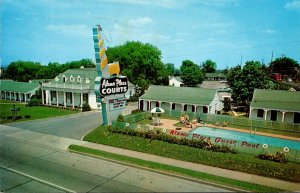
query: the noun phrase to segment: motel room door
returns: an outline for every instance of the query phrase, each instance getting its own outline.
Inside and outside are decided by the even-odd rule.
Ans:
[[[277,121],[277,111],[272,110],[271,113],[271,120],[273,121]]]

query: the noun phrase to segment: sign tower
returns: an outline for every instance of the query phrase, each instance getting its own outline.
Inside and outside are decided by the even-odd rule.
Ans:
[[[105,38],[100,25],[93,28],[93,36],[95,53],[97,76],[95,80],[95,85],[94,89],[96,96],[97,102],[101,103],[102,110],[103,124],[106,125],[110,125],[113,121],[117,120],[118,116],[122,113],[122,111],[126,106],[126,101],[125,94],[128,89],[128,80],[126,76],[120,75],[120,67],[118,62],[108,63],[108,59],[106,53],[106,48],[104,40]]]

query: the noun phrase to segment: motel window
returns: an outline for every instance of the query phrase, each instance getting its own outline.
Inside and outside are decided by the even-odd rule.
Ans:
[[[258,109],[257,112],[257,117],[262,118],[263,118],[264,112],[264,110],[262,109]]]
[[[187,111],[187,105],[184,105],[184,111]]]
[[[72,82],[73,84],[74,80],[74,78],[71,74],[70,78],[70,82]]]
[[[81,77],[79,75],[77,78],[77,82],[80,83],[81,81]]]
[[[66,81],[66,77],[64,75],[63,78],[62,77],[64,84]]]
[[[175,110],[175,106],[176,106],[174,102],[172,105],[172,110]]]

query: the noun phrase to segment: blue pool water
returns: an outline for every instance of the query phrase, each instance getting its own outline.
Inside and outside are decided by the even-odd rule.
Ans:
[[[227,130],[219,129],[204,127],[200,127],[191,131],[190,134],[201,134],[199,135],[214,137],[214,138],[219,137],[226,139],[232,140],[243,141],[247,141],[253,143],[264,144],[268,144],[269,146],[286,147],[293,149],[295,149],[300,150],[300,142],[298,141],[289,140],[258,135],[252,134],[233,131]]]

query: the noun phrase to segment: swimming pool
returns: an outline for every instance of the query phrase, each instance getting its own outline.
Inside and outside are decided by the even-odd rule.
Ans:
[[[235,144],[235,140],[243,142],[248,142],[248,144],[254,144],[252,145],[258,144],[263,145],[261,144],[266,144],[269,146],[282,147],[282,148],[286,147],[297,150],[300,150],[300,142],[298,141],[289,140],[271,137],[265,136],[246,133],[228,130],[218,129],[206,127],[200,127],[191,131],[190,133],[190,137],[198,135],[199,139],[201,136],[202,138],[209,137],[216,138],[213,140],[219,140],[226,139],[225,143],[231,144]],[[197,134],[195,135],[192,134]]]

